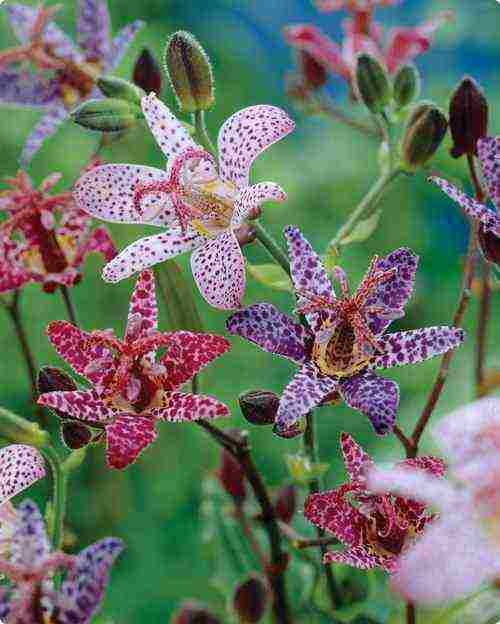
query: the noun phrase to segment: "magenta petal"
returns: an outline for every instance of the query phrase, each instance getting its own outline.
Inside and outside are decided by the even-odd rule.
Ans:
[[[435,476],[441,477],[445,475],[446,466],[445,462],[439,458],[431,456],[423,456],[411,459],[407,459],[399,463],[399,466],[419,469]]]
[[[111,52],[110,27],[110,19],[107,0],[80,0],[77,4],[77,39],[80,46],[86,53],[89,58],[96,59],[104,59],[108,58]]]
[[[482,169],[487,186],[490,198],[499,211],[500,209],[500,137],[496,137],[486,137],[478,140],[477,145],[478,155],[481,162]]]
[[[68,119],[68,111],[63,107],[58,105],[49,110],[37,123],[27,139],[23,147],[20,158],[21,165],[25,167],[29,164],[35,154],[41,147],[44,141],[55,133],[59,128],[62,123]]]
[[[246,279],[244,259],[238,242],[233,232],[225,231],[196,249],[191,257],[191,266],[194,278],[202,295],[209,304],[220,309],[234,309],[240,307],[245,290]]]
[[[94,390],[84,390],[80,391],[59,391],[42,394],[38,399],[38,403],[68,415],[69,417],[91,423],[98,423],[106,425],[114,420],[116,415],[116,411],[108,407]]]
[[[226,322],[227,330],[232,334],[236,334],[256,344],[265,351],[288,358],[299,364],[304,363],[308,358],[308,344],[312,339],[311,335],[303,326],[287,315],[281,312],[271,304],[261,303],[247,307],[243,310],[232,315]]]
[[[23,500],[17,509],[16,529],[12,538],[11,553],[11,563],[24,566],[30,569],[39,565],[50,552],[50,544],[46,532],[44,520],[37,506],[30,500]]]
[[[376,567],[380,567],[389,571],[393,569],[396,558],[393,556],[387,556],[376,553],[374,550],[364,546],[358,546],[342,552],[336,552],[330,551],[325,554],[323,559],[323,563],[328,564],[326,563],[342,564],[365,570],[372,569]]]
[[[73,262],[74,266],[78,268],[82,265],[87,255],[94,253],[98,253],[102,255],[107,262],[111,261],[116,255],[117,251],[113,241],[108,231],[105,227],[99,227],[92,231],[92,232],[88,238],[81,244],[76,257]]]
[[[35,448],[25,445],[13,444],[0,449],[0,506],[4,503],[45,476],[45,467],[43,458]]]
[[[344,460],[344,464],[352,482],[355,482],[359,480],[363,477],[363,471],[367,466],[372,464],[372,460],[349,434],[345,433],[341,433],[340,439],[340,443]]]
[[[154,273],[150,270],[145,270],[139,275],[131,297],[125,339],[126,341],[131,342],[145,337],[157,330],[158,322],[158,310],[155,289],[155,282]]]
[[[155,421],[151,418],[147,418],[131,414],[120,414],[112,424],[106,426],[106,444],[107,450],[106,455],[108,464],[111,468],[122,469],[134,462],[143,449],[150,445],[155,439],[157,435],[155,428]]]
[[[173,392],[168,395],[168,404],[166,408],[159,408],[151,410],[151,415],[155,418],[165,420],[171,422],[194,421],[202,419],[211,419],[219,417],[226,417],[230,415],[228,407],[216,399],[210,396],[176,392]]]
[[[396,382],[378,376],[368,371],[341,380],[339,384],[339,391],[344,401],[352,408],[368,416],[376,433],[383,436],[393,430],[396,419],[396,414],[399,402],[399,389]]]

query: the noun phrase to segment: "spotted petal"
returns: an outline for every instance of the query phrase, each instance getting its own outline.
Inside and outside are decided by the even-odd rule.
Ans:
[[[79,247],[76,255],[73,264],[77,269],[82,265],[87,255],[94,253],[100,253],[108,263],[110,261],[117,255],[117,251],[113,241],[108,231],[105,227],[99,227],[94,229],[90,235]]]
[[[78,42],[81,48],[87,53],[87,57],[94,60],[99,60],[108,58],[111,51],[110,28],[110,19],[107,0],[80,0],[77,4],[77,26]]]
[[[255,158],[273,144],[291,132],[296,125],[283,110],[274,106],[264,105],[257,105],[240,110],[227,119],[221,128],[218,137],[218,151],[220,162],[220,174],[223,181],[232,182],[239,188],[248,186],[250,168]]]
[[[34,74],[29,74],[17,71],[2,71],[0,74],[0,102],[11,105],[41,108],[49,106],[57,101],[58,97],[58,85],[56,81],[44,79]]]
[[[279,430],[287,429],[304,416],[313,408],[320,404],[323,399],[338,388],[338,383],[336,379],[324,376],[317,372],[313,364],[307,362],[295,376],[283,392],[276,418],[276,425]]]
[[[446,465],[442,459],[431,456],[423,456],[415,458],[407,459],[399,463],[399,466],[413,468],[422,470],[432,475],[440,477],[444,476]]]
[[[38,403],[63,413],[70,417],[92,424],[102,424],[106,425],[114,420],[116,416],[116,412],[105,404],[94,390],[83,390],[81,391],[59,391],[42,394],[38,399]]]
[[[21,244],[8,240],[2,244],[0,241],[0,295],[20,288],[32,279],[32,274],[25,269],[19,257],[23,250]]]
[[[256,344],[265,351],[288,358],[300,364],[308,360],[308,351],[307,347],[312,338],[308,331],[303,326],[287,315],[281,312],[272,304],[260,303],[248,307],[232,315],[226,323],[227,330],[232,334],[236,334]]]
[[[374,357],[370,365],[373,368],[388,368],[421,362],[446,352],[459,346],[465,338],[465,334],[462,329],[444,326],[438,327],[423,328],[409,331],[397,332],[380,337],[379,341],[383,354]]]
[[[240,226],[246,217],[257,208],[267,201],[282,202],[286,201],[287,196],[283,189],[277,184],[270,182],[262,182],[242,189],[235,200],[233,216],[231,222],[231,227],[235,229]]]
[[[348,565],[356,568],[365,570],[372,569],[376,567],[380,567],[391,572],[395,565],[395,556],[388,556],[377,553],[374,549],[369,546],[361,545],[363,546],[356,547],[343,551],[336,552],[330,551],[325,554],[323,560],[325,564],[331,563]]]
[[[119,31],[112,42],[111,55],[108,59],[109,69],[115,69],[120,64],[130,44],[139,30],[145,25],[145,22],[141,20],[136,20],[129,24]]]
[[[131,342],[144,338],[157,330],[158,324],[158,310],[155,289],[154,273],[150,270],[145,270],[139,276],[133,291],[130,302],[125,340]]]
[[[43,458],[35,448],[25,445],[14,444],[0,449],[0,505],[2,505],[19,493],[30,486],[37,481],[45,476],[45,470]]]
[[[358,482],[363,476],[363,471],[366,466],[372,463],[371,459],[349,434],[342,432],[340,438],[340,443],[344,460],[344,464],[352,482]]]
[[[55,601],[54,605],[57,611],[57,621],[63,624],[87,624],[100,607],[104,593],[109,581],[109,571],[116,558],[123,549],[123,542],[116,538],[105,538],[88,547],[79,553],[76,558],[75,563],[68,576],[62,584]]]
[[[163,192],[157,191],[145,194],[137,207],[135,200],[136,190],[142,186],[163,182],[167,179],[166,173],[158,169],[141,165],[121,164],[110,164],[94,168],[89,171],[79,178],[74,188],[73,195],[78,206],[86,212],[100,219],[111,222],[128,223],[145,223],[149,225],[164,226],[170,225],[175,219],[176,215],[169,195]]]
[[[53,135],[58,129],[62,123],[68,119],[68,112],[64,107],[57,105],[46,113],[44,115],[35,126],[25,143],[21,152],[20,161],[21,165],[25,167],[29,164],[35,154],[40,148],[45,140]]]
[[[19,564],[32,568],[41,562],[50,552],[50,544],[46,532],[43,518],[37,506],[30,500],[25,500],[17,507],[17,512],[16,529],[13,536],[11,547],[11,559],[12,563]]]
[[[232,231],[225,231],[198,248],[191,256],[191,266],[194,278],[202,295],[209,304],[220,309],[234,309],[240,307],[245,290],[246,279],[245,270],[245,264],[239,243]]]
[[[153,417],[171,422],[194,421],[202,419],[211,419],[221,417],[226,417],[230,415],[228,407],[216,399],[210,396],[187,393],[173,392],[168,395],[168,404],[166,408],[161,408],[150,410]]]
[[[149,127],[158,144],[162,150],[167,160],[169,160],[189,148],[195,148],[196,145],[184,127],[180,122],[158,98],[152,93],[143,98],[141,102],[142,109]]]
[[[110,282],[117,282],[161,262],[191,250],[198,246],[205,239],[201,235],[189,230],[184,234],[177,228],[166,232],[140,239],[126,248],[103,269],[103,280]]]
[[[394,427],[399,400],[399,387],[394,381],[379,377],[371,372],[364,372],[339,381],[339,391],[344,401],[352,408],[369,417],[376,434],[383,435],[391,431]]]
[[[500,212],[500,137],[486,137],[478,140],[477,147],[479,158],[481,162],[483,174],[488,188],[488,193],[492,201]]]
[[[154,441],[157,435],[155,428],[155,421],[151,418],[147,418],[131,414],[121,414],[114,422],[106,427],[106,444],[107,450],[106,455],[108,464],[111,468],[122,469],[133,463],[141,452]]]

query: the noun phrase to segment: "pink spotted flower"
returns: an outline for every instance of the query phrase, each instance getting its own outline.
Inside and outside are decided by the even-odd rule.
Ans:
[[[396,382],[376,375],[373,370],[418,363],[457,347],[465,339],[463,330],[451,327],[433,327],[385,334],[393,319],[404,317],[404,308],[412,292],[418,257],[406,248],[397,249],[384,258],[375,257],[356,292],[351,294],[345,273],[338,267],[335,274],[341,285],[341,297],[335,294],[326,270],[319,258],[297,228],[288,226],[285,230],[289,250],[291,274],[298,303],[297,312],[305,316],[306,323],[300,324],[268,303],[254,304],[228,318],[227,326],[230,333],[238,334],[269,352],[290,359],[301,367],[282,395],[276,418],[277,429],[284,431],[291,428],[312,409],[339,395],[351,407],[368,416],[377,434],[385,434],[393,430],[399,401],[399,389]]]
[[[49,191],[60,179],[60,173],[49,175],[36,190],[26,172],[20,171],[15,177],[6,181],[11,188],[0,193],[0,212],[6,216],[0,223],[0,294],[17,289],[29,282],[40,282],[46,292],[53,292],[59,284],[70,287],[81,281],[81,267],[87,255],[93,252],[100,253],[109,261],[117,254],[114,245],[105,227],[91,228],[91,218],[77,207],[69,191],[51,195]]]
[[[500,265],[500,137],[486,137],[478,140],[477,149],[488,194],[495,207],[494,210],[472,198],[468,196],[446,180],[434,175],[428,179],[439,186],[447,195],[461,206],[467,216],[480,224],[479,236],[481,247],[486,259]]]
[[[439,517],[401,557],[396,575],[392,578],[392,586],[409,601],[426,604],[438,603],[459,599],[479,589],[482,584],[500,578],[500,398],[485,398],[457,410],[440,421],[433,429],[434,437],[450,461],[450,480],[437,479],[430,475],[399,466],[391,470],[371,469],[367,476],[370,489],[377,492],[390,491],[400,496],[408,496],[439,510]]]
[[[391,573],[396,572],[399,557],[434,518],[426,509],[424,505],[412,499],[393,495],[388,492],[373,493],[367,486],[365,474],[373,465],[372,460],[348,434],[341,435],[341,445],[345,466],[351,481],[336,489],[311,495],[306,501],[304,511],[305,517],[316,526],[334,535],[346,546],[346,550],[326,552],[323,563],[340,563],[363,569],[379,567]],[[427,456],[400,462],[397,466],[404,468],[410,467],[422,474],[431,474],[441,478],[444,472],[444,463],[438,458]]]
[[[104,268],[103,276],[106,281],[116,282],[157,263],[192,250],[191,265],[194,278],[204,298],[216,308],[231,309],[240,307],[245,288],[245,269],[244,260],[235,232],[264,201],[285,201],[286,195],[279,186],[271,182],[250,185],[249,178],[251,164],[260,153],[290,132],[295,125],[281,109],[271,106],[253,106],[237,112],[224,123],[218,135],[219,165],[212,155],[195,143],[182,125],[152,92],[141,101],[147,123],[168,161],[166,171],[145,166],[113,164],[96,168],[80,178],[75,189],[75,198],[81,208],[96,217],[112,222],[148,224],[169,229],[165,232],[141,239],[128,247]]]
[[[48,328],[49,339],[61,357],[93,385],[93,389],[49,392],[41,395],[39,403],[64,414],[67,418],[100,431],[97,439],[105,438],[108,465],[113,468],[124,468],[134,461],[140,452],[155,440],[157,421],[179,422],[228,416],[228,408],[212,397],[181,392],[177,390],[210,362],[228,350],[230,345],[224,337],[208,334],[197,334],[185,331],[162,333],[157,330],[157,307],[153,273],[147,269],[139,275],[131,300],[125,337],[120,341],[111,330],[86,332],[65,321],[52,322]],[[159,348],[165,353],[157,357]]]

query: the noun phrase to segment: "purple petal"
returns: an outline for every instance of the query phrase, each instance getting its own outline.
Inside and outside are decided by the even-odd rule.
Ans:
[[[270,146],[291,132],[296,125],[283,110],[274,106],[262,105],[256,105],[240,110],[227,119],[221,128],[218,137],[218,152],[220,160],[220,177],[225,181],[233,182],[237,187],[246,187],[249,183],[249,174],[250,168],[255,158]]]
[[[68,119],[68,113],[66,109],[60,106],[58,106],[45,113],[35,126],[25,143],[22,150],[20,158],[21,166],[26,167],[30,162],[35,154],[40,148],[44,141],[55,133],[63,122]]]
[[[205,239],[198,234],[191,231],[184,234],[177,228],[163,233],[140,239],[126,248],[119,255],[106,265],[103,271],[103,280],[110,282],[117,282],[156,264],[191,250],[199,245]]]
[[[145,25],[145,22],[140,20],[136,20],[120,30],[113,40],[111,55],[108,59],[109,69],[115,69],[121,62],[130,44],[139,30]]]
[[[245,290],[246,279],[244,259],[238,242],[233,232],[227,231],[220,234],[215,239],[209,239],[195,250],[191,257],[191,266],[194,278],[202,295],[209,304],[220,309],[234,309],[240,307]]]
[[[384,354],[373,357],[370,368],[388,368],[425,361],[459,346],[465,338],[465,334],[462,329],[444,326],[440,326],[386,334],[378,339]]]
[[[399,387],[394,381],[379,377],[371,372],[364,372],[351,377],[341,380],[339,384],[339,391],[344,401],[352,408],[368,416],[376,433],[380,435],[384,435],[391,431],[394,427],[399,400]]]
[[[45,476],[45,468],[43,458],[35,448],[25,445],[13,444],[0,449],[0,506],[4,503]]]
[[[240,226],[245,218],[253,211],[267,201],[280,202],[286,201],[287,195],[279,185],[271,182],[262,182],[243,189],[238,195],[235,201],[234,207],[234,211],[231,223],[231,227],[234,229]]]
[[[478,154],[480,159],[485,180],[487,185],[490,198],[499,212],[500,210],[500,137],[488,137],[478,140],[477,144]]]
[[[155,283],[153,271],[145,270],[139,276],[133,291],[130,302],[125,340],[131,342],[144,338],[157,330],[158,322],[158,310],[155,289]]]
[[[294,377],[284,391],[282,395],[276,419],[276,425],[278,429],[287,429],[304,416],[313,408],[320,404],[323,399],[338,388],[338,381],[331,377],[327,377],[320,374],[312,363],[306,363]]]
[[[47,80],[32,74],[13,71],[4,71],[0,73],[0,100],[3,104],[12,105],[34,107],[45,107],[49,106],[57,101],[59,96],[58,92],[59,86],[55,80]]]
[[[77,4],[77,39],[80,46],[86,53],[88,59],[93,60],[100,60],[109,58],[111,51],[110,26],[110,19],[107,0],[80,0]]]
[[[41,562],[50,552],[50,544],[47,536],[43,518],[37,506],[31,500],[24,500],[17,509],[16,520],[16,529],[13,536],[11,547],[11,559],[12,563],[19,564],[32,568]]]
[[[287,315],[281,312],[271,304],[265,303],[260,303],[248,307],[234,314],[227,320],[226,327],[231,334],[236,334],[256,344],[265,351],[288,358],[299,364],[304,363],[308,358],[308,344],[313,338],[303,326]]]

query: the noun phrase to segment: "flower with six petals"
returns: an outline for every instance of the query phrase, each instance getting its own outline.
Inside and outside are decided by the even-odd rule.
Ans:
[[[319,258],[297,228],[285,228],[291,262],[291,274],[298,301],[297,312],[305,315],[307,325],[299,323],[267,303],[255,304],[231,316],[227,323],[228,330],[253,342],[266,351],[288,358],[302,367],[283,392],[276,418],[277,429],[287,430],[311,410],[338,393],[349,406],[367,415],[378,435],[393,430],[399,399],[399,389],[396,382],[378,376],[372,371],[424,361],[458,346],[464,339],[464,330],[450,327],[433,327],[385,334],[392,320],[404,316],[403,310],[412,292],[418,257],[407,248],[399,248],[384,258],[375,257],[356,292],[351,296],[345,273],[339,267],[335,271],[341,285],[342,297],[336,297],[324,266]]]
[[[316,526],[333,534],[348,548],[343,551],[330,551],[324,555],[324,563],[341,563],[362,569],[380,567],[391,573],[397,569],[399,556],[404,552],[413,538],[422,533],[424,529],[435,517],[427,512],[424,505],[412,499],[394,496],[387,492],[374,493],[367,487],[365,474],[373,465],[372,460],[348,434],[344,433],[341,436],[341,445],[345,466],[350,478],[350,482],[330,491],[313,494],[306,500],[304,511],[305,517]],[[428,473],[440,477],[444,472],[444,463],[438,458],[427,456],[402,461],[397,466],[406,468],[410,467],[420,472]]]
[[[112,330],[86,332],[67,322],[61,321],[52,322],[47,329],[49,338],[59,355],[65,359],[77,373],[85,377],[95,388],[86,390],[48,392],[40,396],[39,403],[64,414],[69,418],[101,431],[101,435],[106,441],[108,466],[115,468],[124,468],[134,461],[140,452],[155,440],[157,421],[179,422],[213,418],[230,414],[227,407],[212,397],[179,392],[178,389],[214,359],[228,350],[230,346],[225,338],[209,334],[198,334],[186,331],[160,333],[157,329],[157,308],[153,273],[147,269],[140,274],[131,299],[127,325],[124,340],[117,339]],[[156,356],[159,348],[165,351],[157,360]]]
[[[241,110],[228,119],[221,128],[218,139],[219,165],[218,169],[214,157],[195,143],[182,125],[152,92],[141,101],[147,123],[168,161],[167,171],[144,166],[112,164],[99,167],[88,172],[77,182],[74,195],[79,206],[90,214],[107,221],[126,223],[141,223],[170,228],[165,232],[141,239],[124,250],[104,269],[103,276],[106,281],[116,282],[157,263],[192,250],[191,265],[195,281],[207,302],[217,308],[232,309],[240,307],[245,288],[245,269],[244,260],[235,232],[264,201],[285,201],[286,195],[279,186],[271,182],[249,185],[250,165],[260,153],[290,132],[295,125],[283,110],[272,106],[254,106]]]

